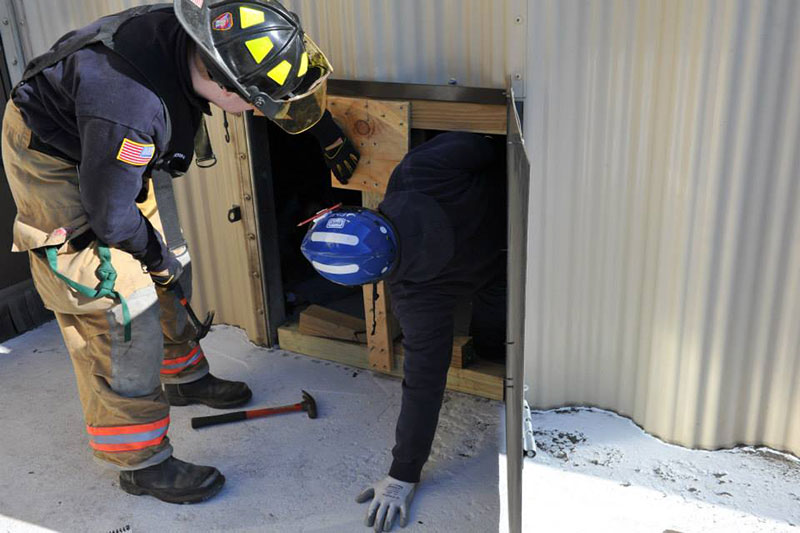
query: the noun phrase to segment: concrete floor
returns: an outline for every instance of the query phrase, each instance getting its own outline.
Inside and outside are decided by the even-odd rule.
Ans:
[[[252,407],[293,403],[300,400],[300,389],[307,389],[317,398],[321,418],[311,421],[303,415],[287,415],[194,431],[189,427],[189,418],[213,412],[201,405],[173,409],[170,433],[178,458],[221,468],[228,482],[217,498],[196,506],[175,506],[123,493],[114,474],[91,459],[70,362],[54,323],[0,345],[0,533],[36,531],[145,533],[149,532],[367,532],[361,522],[367,506],[354,503],[354,497],[365,485],[386,475],[400,401],[398,380],[285,352],[254,347],[239,329],[217,326],[203,343],[215,374],[248,382],[255,392]],[[533,413],[540,455],[524,462],[523,531],[572,532],[786,533],[797,531],[800,523],[800,460],[765,449],[702,452],[664,444],[623,418],[604,411],[572,408]],[[501,443],[502,404],[460,394],[447,394],[431,456],[413,506],[408,532],[486,533],[497,531],[505,489],[500,470],[505,465]]]
[[[581,408],[567,408],[533,413],[536,438],[540,454],[534,459],[526,459],[523,471],[524,531],[571,533],[800,533],[800,459],[765,448],[748,447],[713,451],[693,450],[668,444],[646,433],[628,419],[606,411]]]
[[[214,500],[194,506],[175,506],[121,492],[116,475],[92,461],[71,366],[56,325],[51,323],[0,346],[0,532],[48,529],[67,532],[187,532],[192,531],[347,532],[368,531],[361,523],[367,506],[354,503],[354,497],[368,482],[382,478],[388,470],[395,423],[400,403],[400,385],[397,380],[276,350],[263,349],[250,344],[240,330],[218,326],[203,343],[215,375],[247,381],[255,392],[251,407],[299,402],[301,388],[313,393],[319,403],[320,419],[311,421],[302,415],[287,415],[195,431],[188,426],[190,417],[212,413],[207,407],[193,406],[173,409],[170,434],[178,459],[217,466],[228,479],[225,488]],[[410,526],[403,531],[482,533],[497,530],[499,517],[498,465],[502,404],[459,394],[448,394],[432,455],[413,506]]]

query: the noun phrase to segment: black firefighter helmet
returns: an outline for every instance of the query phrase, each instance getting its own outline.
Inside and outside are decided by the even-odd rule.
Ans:
[[[202,0],[175,0],[174,7],[178,20],[196,44],[205,65],[214,81],[239,94],[289,133],[299,133],[313,126],[321,117],[326,107],[326,81],[332,70],[330,63],[314,42],[304,33],[297,15],[287,10],[276,0],[224,1]]]

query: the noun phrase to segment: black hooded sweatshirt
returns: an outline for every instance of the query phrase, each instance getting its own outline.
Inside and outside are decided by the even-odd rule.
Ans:
[[[388,279],[394,311],[403,331],[404,374],[401,412],[397,424],[390,476],[406,482],[418,482],[422,468],[429,456],[437,424],[452,353],[455,306],[497,280],[505,269],[506,183],[501,145],[487,136],[453,131],[440,135],[409,152],[392,174],[385,197],[378,209],[393,223],[399,235],[400,262]]]

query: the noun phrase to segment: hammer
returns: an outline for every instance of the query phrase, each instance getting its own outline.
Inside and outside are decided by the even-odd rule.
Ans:
[[[206,317],[205,321],[201,322],[193,310],[180,285],[177,282],[172,288],[172,289],[179,301],[186,311],[197,332],[196,340],[201,340],[207,335],[211,327],[214,317],[214,311],[209,312]]]
[[[307,412],[310,419],[317,419],[317,409],[315,400],[307,391],[301,391],[303,399],[300,403],[284,406],[277,407],[234,412],[211,416],[195,417],[191,419],[191,428],[196,429],[203,427],[274,415],[288,412],[303,411]]]

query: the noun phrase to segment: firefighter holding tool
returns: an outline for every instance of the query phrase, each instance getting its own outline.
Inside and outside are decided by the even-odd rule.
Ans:
[[[119,470],[120,488],[132,494],[146,494],[171,503],[194,503],[213,497],[225,483],[218,469],[176,460],[168,435],[170,405],[204,404],[218,409],[246,404],[253,395],[246,384],[212,376],[196,332],[175,292],[189,296],[191,285],[189,257],[176,215],[170,180],[186,172],[196,152],[199,163],[213,159],[203,121],[212,104],[230,114],[257,109],[290,134],[308,132],[318,138],[327,162],[339,179],[345,182],[358,162],[358,154],[325,111],[326,81],[332,70],[323,53],[304,32],[297,17],[274,0],[238,1],[176,0],[173,4],[141,6],[106,17],[62,37],[51,50],[31,62],[6,107],[3,123],[2,149],[5,170],[18,211],[13,230],[14,251],[29,252],[33,281],[46,306],[55,314],[74,367],[90,445],[96,459]]]

